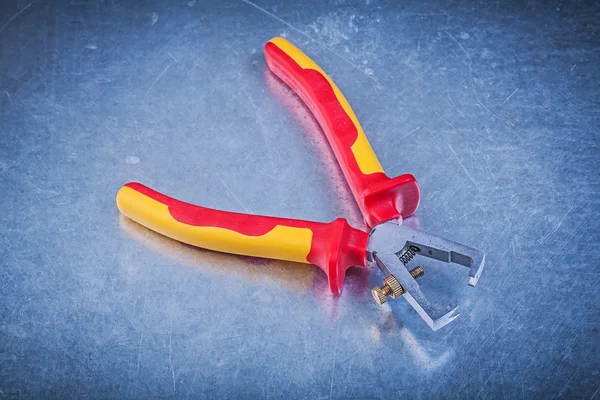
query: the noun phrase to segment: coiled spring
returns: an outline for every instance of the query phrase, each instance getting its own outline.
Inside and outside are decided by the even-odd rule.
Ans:
[[[405,265],[417,254],[420,250],[418,247],[410,245],[408,248],[403,254],[399,256],[400,261]]]

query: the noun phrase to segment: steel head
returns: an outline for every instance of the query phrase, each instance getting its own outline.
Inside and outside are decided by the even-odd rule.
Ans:
[[[469,268],[469,285],[476,286],[484,266],[485,256],[482,251],[445,239],[392,222],[386,222],[375,227],[371,232],[368,248],[369,257],[376,263],[386,276],[393,273],[405,290],[404,296],[407,300],[433,330],[439,329],[458,317],[457,304],[454,302],[445,307],[440,307],[429,302],[420,289],[419,285],[407,269],[405,253],[407,248],[419,255],[450,263],[456,263]]]

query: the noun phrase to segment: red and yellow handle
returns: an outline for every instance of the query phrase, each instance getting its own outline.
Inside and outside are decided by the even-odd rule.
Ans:
[[[184,243],[212,250],[243,255],[286,260],[317,265],[328,275],[330,288],[333,293],[340,293],[347,268],[351,266],[366,266],[367,233],[349,226],[345,219],[338,219],[330,223],[322,223],[290,219],[234,213],[197,206],[174,199],[153,190],[139,183],[132,182],[123,186],[118,193],[116,199],[119,210],[126,216],[154,231]]]
[[[407,174],[392,178],[386,176],[363,131],[352,109],[339,89],[318,65],[305,54],[284,38],[278,37],[269,41],[265,46],[265,57],[270,70],[300,96],[318,120],[327,137],[368,226],[372,227],[385,221],[411,215],[417,209],[420,194],[418,185],[413,175]]]

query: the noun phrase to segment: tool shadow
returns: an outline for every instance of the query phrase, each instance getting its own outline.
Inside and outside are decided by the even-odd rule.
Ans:
[[[263,282],[266,275],[273,284],[285,290],[316,298],[320,302],[325,305],[331,320],[335,320],[341,317],[340,302],[342,296],[330,294],[326,273],[312,265],[222,253],[196,247],[182,243],[152,231],[120,214],[119,224],[122,231],[137,242],[164,256],[174,260],[179,264],[200,270],[204,274],[232,277],[258,283]],[[371,302],[369,289],[372,279],[380,279],[371,275],[371,268],[350,268],[347,272],[343,295],[346,300],[351,302],[355,312],[370,314],[375,306],[378,317],[371,319],[372,323],[363,326],[365,335],[370,338],[374,346],[384,346],[387,340],[402,340],[415,363],[427,369],[434,369],[446,363],[452,354],[447,351],[439,353],[427,347],[427,343],[421,343],[410,329],[404,326],[390,306],[380,307]]]

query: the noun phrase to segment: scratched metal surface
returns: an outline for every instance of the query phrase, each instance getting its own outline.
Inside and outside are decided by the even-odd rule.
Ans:
[[[532,2],[528,7],[500,2],[492,4],[353,2],[282,4],[265,0],[212,3],[199,1],[33,1],[29,3],[6,0],[0,7],[0,230],[0,398],[43,397],[342,398],[598,398],[600,385],[599,196],[600,191],[598,6],[560,2]],[[276,34],[289,38],[317,61],[345,92],[388,174],[414,173],[424,194],[417,214],[407,223],[487,251],[487,265],[477,289],[468,288],[466,272],[459,267],[424,262],[423,290],[437,301],[460,301],[462,314],[452,325],[433,333],[402,298],[380,308],[372,301],[368,289],[382,278],[376,271],[350,271],[342,297],[329,295],[325,275],[311,266],[236,257],[187,247],[153,233],[119,216],[113,199],[120,185],[133,179],[189,202],[221,209],[327,221],[343,215],[360,228],[358,211],[316,123],[302,103],[266,69],[261,46]]]

